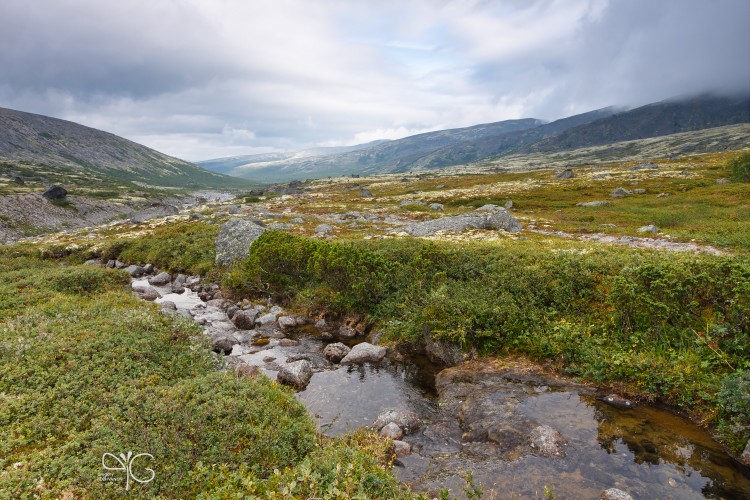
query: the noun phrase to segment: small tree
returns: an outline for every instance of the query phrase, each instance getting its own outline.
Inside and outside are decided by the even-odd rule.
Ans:
[[[732,180],[742,182],[750,182],[750,152],[744,152],[728,160],[726,165],[730,168]]]

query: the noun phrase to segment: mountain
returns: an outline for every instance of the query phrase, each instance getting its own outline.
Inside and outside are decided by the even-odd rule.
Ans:
[[[612,115],[589,123],[573,127],[521,149],[517,152],[525,153],[540,152],[554,152],[608,144],[625,141],[656,137],[723,126],[750,122],[750,99],[747,95],[734,97],[707,95],[693,97],[670,99]]]
[[[4,108],[0,108],[0,167],[8,172],[20,172],[29,176],[41,176],[52,182],[73,182],[78,183],[97,182],[104,185],[108,179],[129,183],[133,182],[154,186],[197,189],[239,187],[249,185],[246,181],[208,171],[194,164],[164,154],[113,134],[68,121]]]
[[[313,148],[292,152],[276,152],[228,157],[195,162],[196,164],[208,170],[219,173],[228,174],[237,168],[257,163],[265,163],[288,160],[296,158],[302,158],[317,157],[350,152],[375,146],[387,142],[386,140],[379,140],[357,145],[338,147],[323,147]]]
[[[439,149],[466,141],[476,140],[534,128],[544,123],[542,120],[530,119],[510,120],[461,128],[430,132],[359,148],[349,152],[316,156],[295,156],[291,158],[268,161],[259,161],[236,167],[227,172],[240,177],[244,177],[263,182],[275,182],[296,179],[356,174],[373,174],[389,172],[403,172],[415,167],[421,158]]]

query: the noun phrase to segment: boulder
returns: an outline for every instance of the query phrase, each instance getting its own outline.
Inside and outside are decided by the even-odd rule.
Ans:
[[[143,267],[135,265],[131,265],[127,267],[126,266],[125,271],[129,273],[131,277],[137,278],[143,276],[141,275],[145,274],[145,270]]]
[[[152,273],[154,270],[154,265],[149,263],[144,266],[143,265],[144,271],[147,275],[148,274]]]
[[[428,205],[431,210],[440,211],[444,211],[444,204],[438,203],[432,203]]]
[[[256,223],[246,218],[234,218],[223,224],[215,242],[216,252],[215,264],[218,266],[230,267],[235,262],[247,257],[250,245],[266,230]]]
[[[316,234],[321,235],[325,235],[333,232],[335,230],[334,229],[331,225],[327,224],[321,224],[317,226],[316,225],[315,230]]]
[[[407,200],[403,200],[398,204],[399,208],[402,208],[406,206],[411,205],[425,206],[425,203],[421,201],[417,200],[405,199]]]
[[[234,314],[231,318],[232,321],[238,329],[245,330],[250,330],[254,328],[256,319],[258,314],[258,311],[254,309],[247,310],[240,310],[234,313]]]
[[[221,354],[228,355],[232,352],[234,344],[237,344],[234,340],[226,336],[221,336],[216,338],[212,342],[212,347],[213,351]]]
[[[571,168],[566,168],[566,169],[556,175],[557,180],[558,179],[567,179],[574,178],[575,176]]]
[[[171,287],[171,292],[177,294],[181,294],[185,292],[185,288],[182,284],[178,283],[173,283]]]
[[[390,438],[394,440],[400,440],[403,436],[403,431],[395,422],[390,422],[383,427],[379,432],[380,435],[384,437]]]
[[[654,225],[646,225],[648,226],[643,226],[638,229],[637,232],[640,233],[656,233],[660,232],[660,229]]]
[[[167,284],[171,281],[171,277],[169,273],[163,272],[157,275],[152,277],[148,279],[149,284],[157,286],[162,286]]]
[[[460,232],[469,229],[504,230],[510,232],[516,232],[521,230],[522,226],[516,218],[511,215],[508,211],[501,207],[497,207],[497,209],[488,213],[470,213],[413,223],[408,225],[403,228],[404,231],[413,236],[426,236],[433,235],[440,231]]]
[[[257,317],[256,323],[260,324],[262,326],[272,326],[276,324],[277,318],[275,314],[273,313],[268,313],[258,318]]]
[[[618,198],[624,197],[630,194],[631,194],[631,192],[621,187],[618,187],[611,192],[609,196],[611,197]]]
[[[627,493],[619,489],[615,488],[609,488],[601,493],[600,500],[633,500],[633,497]]]
[[[362,188],[359,193],[361,197],[373,197],[373,193],[368,189],[364,188]]]
[[[397,458],[405,457],[411,454],[411,447],[409,443],[403,441],[397,440],[393,440],[394,448],[394,453]]]
[[[384,427],[390,423],[393,423],[403,430],[406,435],[410,434],[420,428],[421,422],[417,414],[413,411],[400,409],[387,409],[376,418],[371,427],[378,432]]]
[[[140,294],[141,298],[148,301],[153,301],[160,297],[160,295],[156,289],[150,286],[149,286],[141,293]]]
[[[62,187],[58,185],[53,185],[42,193],[42,196],[48,199],[53,200],[61,200],[65,198],[68,194],[67,190]]]
[[[305,360],[298,360],[281,366],[277,376],[277,380],[282,383],[288,385],[301,389],[305,388],[308,384],[313,374],[311,366],[309,362]]]
[[[339,362],[343,365],[354,364],[360,364],[368,362],[375,363],[382,361],[386,354],[387,349],[385,347],[375,346],[366,342],[355,345],[346,356]]]
[[[548,457],[565,457],[564,447],[568,444],[559,432],[551,427],[546,425],[536,427],[532,430],[530,438],[530,445],[534,450],[537,455]]]
[[[357,335],[357,331],[349,326],[343,325],[339,327],[338,331],[338,335],[339,337],[348,338],[353,338]]]
[[[329,360],[334,363],[338,363],[352,350],[347,346],[342,343],[338,342],[337,343],[333,343],[326,346],[323,351],[324,356]]]

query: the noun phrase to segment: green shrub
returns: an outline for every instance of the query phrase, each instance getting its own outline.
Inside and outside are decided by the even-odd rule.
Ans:
[[[744,152],[728,160],[726,165],[730,170],[732,179],[741,182],[750,182],[750,152]]]

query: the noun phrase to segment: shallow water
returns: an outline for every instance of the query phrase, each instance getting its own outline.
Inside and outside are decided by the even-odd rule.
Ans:
[[[467,473],[472,472],[475,484],[482,486],[485,498],[544,498],[546,486],[560,499],[598,498],[603,490],[615,487],[630,493],[634,498],[692,498],[750,499],[750,471],[731,459],[706,432],[688,420],[661,409],[646,406],[623,410],[608,405],[571,384],[549,385],[540,380],[520,380],[500,375],[461,382],[473,405],[495,414],[496,421],[518,432],[521,438],[500,452],[493,442],[471,443],[463,441],[463,414],[456,409],[465,401],[454,401],[449,390],[439,395],[435,389],[436,368],[421,357],[409,357],[400,362],[387,360],[377,365],[319,367],[305,390],[297,393],[297,397],[308,407],[322,432],[333,436],[370,424],[387,408],[414,410],[425,421],[421,430],[403,439],[413,445],[414,454],[402,459],[395,471],[399,478],[416,489],[434,494],[446,486],[454,496],[463,497]],[[326,343],[313,328],[304,328],[287,335],[301,342],[298,346],[282,347],[277,339],[270,339],[267,346],[235,345],[234,357],[261,368],[266,375],[275,379],[278,368],[288,357],[303,354],[324,362],[321,352]],[[548,425],[558,430],[568,443],[563,458],[536,457],[528,445],[525,432],[537,425]],[[205,308],[196,294],[188,290],[183,294],[166,294],[170,289],[157,287],[165,295],[155,302],[173,301],[182,312]],[[148,284],[144,280],[135,280],[133,286]]]

